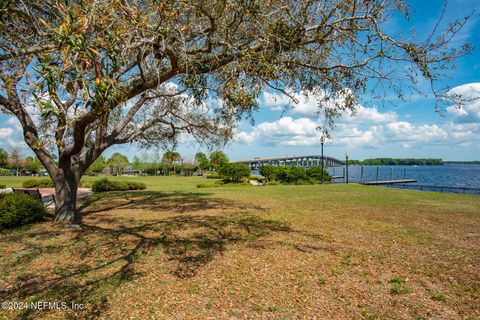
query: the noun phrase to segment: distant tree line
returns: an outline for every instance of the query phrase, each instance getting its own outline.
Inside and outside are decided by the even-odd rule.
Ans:
[[[442,163],[447,164],[480,164],[480,161],[445,161]]]
[[[366,159],[362,161],[360,160],[349,160],[349,165],[443,165],[444,163],[442,159],[426,158],[417,158],[419,159],[413,158],[372,158],[370,159]]]
[[[218,171],[222,167],[229,163],[229,159],[225,153],[221,151],[215,151],[210,153],[209,157],[201,151],[195,155],[195,164],[198,165],[199,170],[204,171]]]
[[[36,156],[27,156],[26,158],[22,158],[22,155],[20,149],[16,147],[12,147],[9,153],[1,147],[0,150],[0,175],[19,175],[27,171],[33,174],[36,174],[44,168],[39,160]]]
[[[211,171],[218,172],[220,168],[229,163],[228,157],[221,151],[213,151],[208,157],[203,151],[196,154],[193,163],[185,163],[182,156],[179,152],[173,151],[166,151],[162,157],[159,153],[144,154],[141,159],[139,156],[134,156],[133,160],[130,164],[128,157],[120,153],[115,153],[109,158],[102,156],[98,157],[90,166],[86,173],[90,175],[98,175],[104,173],[107,168],[111,175],[123,175],[131,163],[131,168],[136,174],[145,175],[169,175],[173,174],[192,175],[198,171],[204,172]]]

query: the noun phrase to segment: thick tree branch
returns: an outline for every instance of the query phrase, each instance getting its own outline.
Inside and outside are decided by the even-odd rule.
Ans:
[[[115,139],[124,129],[131,121],[136,114],[139,110],[144,104],[147,100],[143,94],[138,101],[133,105],[125,117],[120,121],[112,132],[107,139],[107,141],[111,141]]]
[[[8,51],[10,52],[4,54],[0,54],[0,61],[4,61],[17,58],[22,58],[26,56],[33,55],[35,55],[39,53],[42,53],[54,50],[59,47],[56,45],[51,44],[49,45],[36,46],[16,51]]]

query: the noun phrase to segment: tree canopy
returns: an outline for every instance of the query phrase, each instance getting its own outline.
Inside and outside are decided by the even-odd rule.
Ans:
[[[372,159],[366,159],[361,162],[361,164],[368,165],[443,165],[442,159],[434,159],[430,158],[426,159],[408,158],[374,158]]]
[[[16,146],[12,146],[9,154],[12,161],[11,165],[12,165],[15,170],[17,176],[19,175],[20,167],[20,162],[22,155],[21,149]]]
[[[87,170],[87,174],[98,174],[103,172],[103,171],[106,167],[107,166],[105,157],[104,156],[100,156],[91,164]]]
[[[29,157],[26,158],[27,161],[25,165],[25,169],[35,172],[38,172],[43,167],[38,158],[29,156]]]
[[[360,95],[371,89],[376,96],[386,87],[403,96],[403,88],[414,86],[419,76],[434,82],[453,60],[471,50],[470,44],[454,47],[449,43],[464,24],[465,20],[453,21],[444,33],[435,28],[432,34],[420,40],[413,35],[392,36],[385,29],[390,20],[400,15],[409,16],[408,0],[311,0],[307,1],[287,0],[278,1],[264,0],[177,0],[73,1],[47,0],[5,0],[0,3],[0,105],[3,111],[16,117],[21,123],[25,142],[36,154],[51,176],[57,191],[56,221],[79,221],[81,217],[76,208],[76,191],[81,177],[92,163],[110,146],[134,142],[141,146],[174,146],[182,135],[191,134],[198,142],[221,145],[231,138],[236,122],[244,116],[251,117],[257,106],[257,96],[266,89],[282,93],[293,99],[290,91],[317,91],[319,110],[326,115],[326,127],[333,124],[332,119],[346,109],[353,110]],[[52,157],[58,154],[58,164]]]
[[[217,169],[229,163],[229,160],[227,156],[224,152],[218,150],[213,152],[210,155],[210,164],[213,169]]]
[[[180,153],[173,151],[168,151],[166,152],[165,152],[162,158],[162,162],[165,162],[171,164],[182,160]]]
[[[0,167],[6,167],[8,163],[9,156],[7,151],[2,148],[0,148]]]
[[[106,163],[109,168],[110,166],[111,173],[114,175],[121,175],[126,167],[128,166],[129,162],[128,158],[126,156],[119,153],[114,153],[108,160]]]
[[[206,154],[202,152],[198,152],[195,156],[194,161],[195,159],[195,164],[197,165],[200,170],[208,170],[210,167],[210,162]]]
[[[141,157],[135,156],[134,156],[134,158],[132,162],[133,166],[133,167],[135,170],[139,170],[139,171],[144,169],[144,162],[143,164],[140,158]]]
[[[249,176],[251,172],[249,167],[246,165],[239,163],[226,163],[219,168],[219,174],[223,177],[232,182],[242,182],[243,179]]]

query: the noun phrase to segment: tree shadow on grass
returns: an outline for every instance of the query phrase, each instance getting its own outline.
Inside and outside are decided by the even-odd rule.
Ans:
[[[237,203],[217,198],[212,198],[210,193],[202,193],[182,192],[166,193],[146,191],[130,191],[128,192],[116,192],[95,194],[85,198],[83,203],[79,208],[82,212],[84,216],[115,209],[128,209],[158,211],[171,211],[179,213],[190,213],[212,209],[223,210],[232,208],[250,210],[265,211],[263,207],[251,204]]]
[[[47,233],[32,231],[39,240],[34,243],[28,242],[30,232],[25,232],[23,238],[19,235],[13,235],[15,241],[27,241],[26,251],[21,259],[17,259],[15,263],[27,264],[40,256],[48,267],[25,272],[18,276],[5,288],[0,287],[0,300],[31,300],[75,302],[85,304],[85,309],[71,312],[70,316],[82,318],[87,315],[95,317],[108,309],[108,295],[124,282],[144,276],[146,271],[160,266],[175,277],[182,279],[194,277],[198,271],[207,266],[214,258],[227,250],[229,245],[240,243],[254,244],[261,238],[273,233],[285,233],[296,232],[283,222],[261,217],[262,208],[244,203],[238,203],[210,197],[206,194],[169,194],[146,192],[133,192],[97,196],[86,200],[81,209],[89,216],[81,230],[57,230],[56,238]],[[117,209],[140,210],[149,210],[154,216],[142,219],[133,216],[119,217],[120,223],[114,218]],[[24,310],[17,317],[27,319],[33,319],[42,311]],[[204,214],[205,210],[216,210],[217,214],[211,215]],[[162,213],[169,212],[167,216],[155,217],[158,212]],[[66,242],[58,243],[61,239],[65,242],[65,232],[70,234]],[[50,266],[53,258],[58,262],[54,267]]]

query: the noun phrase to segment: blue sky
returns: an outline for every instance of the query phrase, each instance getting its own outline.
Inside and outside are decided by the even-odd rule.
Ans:
[[[337,122],[337,127],[331,131],[332,137],[325,146],[325,154],[342,159],[344,152],[349,152],[352,159],[362,159],[376,157],[433,157],[448,160],[480,160],[480,101],[474,98],[480,98],[480,0],[449,0],[445,18],[446,22],[472,14],[469,21],[457,38],[458,43],[469,42],[476,47],[473,53],[460,59],[457,63],[458,68],[448,72],[449,76],[440,82],[439,87],[452,87],[454,92],[474,100],[459,109],[451,106],[441,113],[435,112],[435,98],[426,90],[427,96],[413,95],[408,102],[394,101],[391,105],[373,101],[361,103],[355,116],[347,115]],[[291,105],[291,109],[285,113],[282,109],[284,99],[266,91],[259,99],[260,109],[255,114],[255,122],[253,126],[246,121],[240,123],[234,140],[223,149],[231,159],[243,159],[261,156],[316,154],[320,152],[319,132],[315,129],[317,125],[314,102],[298,93],[300,103]],[[433,28],[441,13],[443,0],[411,0],[412,7],[415,11],[409,24],[398,18],[388,26],[389,31],[401,33],[413,25],[420,39]],[[0,147],[8,150],[13,143],[23,147],[25,155],[29,152],[21,137],[21,131],[18,127],[17,122],[2,114],[0,118]],[[118,151],[132,158],[150,151],[139,150],[133,145],[124,145],[109,149],[105,153],[106,157]],[[177,149],[189,161],[199,149],[194,143],[181,143]],[[420,87],[425,87],[420,81]]]

